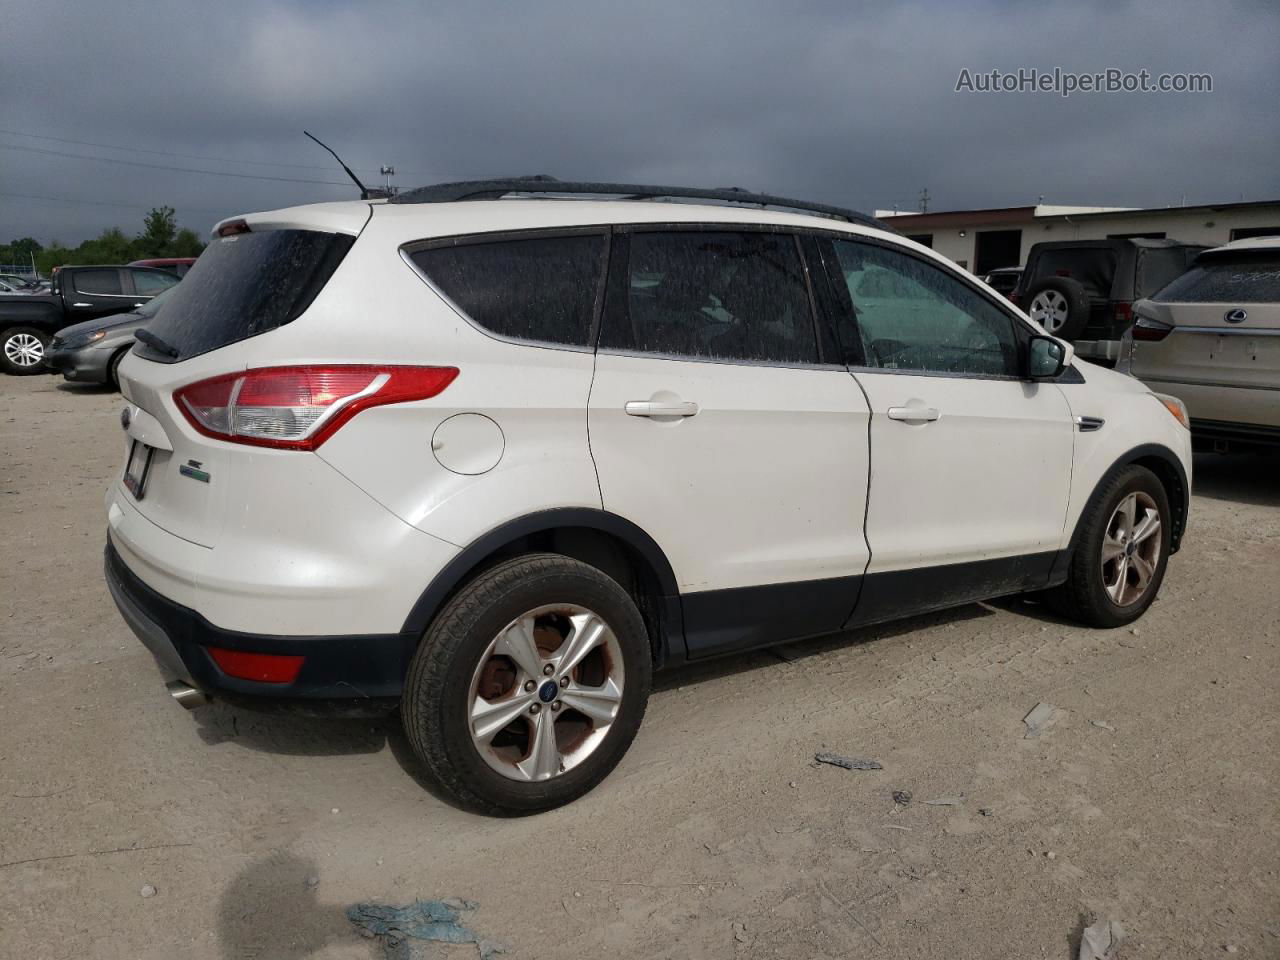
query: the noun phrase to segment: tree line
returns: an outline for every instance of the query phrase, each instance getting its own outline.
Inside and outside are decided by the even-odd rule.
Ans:
[[[0,263],[16,265],[30,265],[34,256],[37,272],[47,277],[54,267],[70,264],[122,264],[138,259],[198,256],[206,246],[195,231],[177,227],[174,208],[162,206],[150,210],[144,219],[142,232],[130,237],[119,227],[108,228],[97,237],[70,249],[54,240],[48,247],[29,237],[14,240],[8,244],[0,244]]]

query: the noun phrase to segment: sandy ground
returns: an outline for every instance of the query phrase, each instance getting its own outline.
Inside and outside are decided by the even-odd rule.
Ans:
[[[794,663],[761,653],[661,677],[633,750],[602,788],[568,808],[520,821],[483,818],[444,805],[418,783],[419,772],[395,723],[327,722],[260,716],[217,705],[188,714],[170,702],[150,659],[117,615],[102,582],[103,488],[121,465],[117,394],[51,379],[0,377],[0,518],[0,956],[8,958],[374,958],[381,949],[355,935],[343,913],[354,902],[404,903],[420,897],[467,897],[481,904],[468,923],[519,958],[780,957],[1072,958],[1083,916],[1119,919],[1130,932],[1122,957],[1280,956],[1280,692],[1280,459],[1200,459],[1191,529],[1155,606],[1133,631],[1096,632],[1055,621],[1029,602],[999,601],[804,645]],[[811,763],[818,748],[881,760],[883,771],[851,772]],[[1055,723],[1038,739],[1025,739],[1024,715],[1040,701],[1057,706]],[[458,945],[425,956],[475,957],[475,947]],[[915,800],[896,809],[891,791],[910,790]],[[964,795],[958,806],[928,805],[926,800]]]

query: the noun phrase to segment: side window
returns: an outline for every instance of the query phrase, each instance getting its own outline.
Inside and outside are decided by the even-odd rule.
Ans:
[[[178,278],[168,273],[157,272],[131,271],[135,293],[144,296],[154,296],[174,285],[178,282]]]
[[[589,347],[594,304],[604,271],[604,235],[598,235],[552,236],[431,247],[411,253],[411,259],[450,300],[479,326],[502,337]]]
[[[758,361],[780,363],[810,363],[818,361],[815,332],[804,272],[794,235],[750,232],[639,231],[629,235],[629,261],[624,284],[614,286],[600,347],[703,359]]]
[[[91,295],[122,295],[122,290],[119,271],[115,269],[78,271],[74,273],[74,284],[76,292]]]
[[[922,259],[876,245],[834,239],[833,283],[847,292],[854,322],[838,325],[842,341],[856,335],[857,343],[843,342],[846,353],[861,353],[865,367],[979,375],[1016,375],[1018,348],[1012,318],[962,281]]]

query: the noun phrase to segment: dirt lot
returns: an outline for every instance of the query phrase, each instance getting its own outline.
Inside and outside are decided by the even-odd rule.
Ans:
[[[169,700],[150,659],[117,615],[102,583],[103,489],[121,464],[117,394],[43,378],[0,378],[0,505],[5,541],[0,587],[0,956],[16,958],[375,958],[380,948],[356,936],[343,911],[356,902],[405,903],[420,897],[466,897],[481,904],[466,922],[518,958],[735,957],[1070,958],[1084,915],[1119,919],[1130,932],[1122,957],[1280,956],[1280,693],[1280,460],[1261,458],[1199,460],[1191,529],[1157,603],[1135,630],[1095,632],[1055,621],[1028,602],[1002,601],[802,645],[794,663],[761,653],[661,677],[633,750],[602,788],[569,808],[520,821],[481,818],[444,805],[418,784],[419,772],[395,723],[324,722],[256,715],[216,705],[187,715]],[[881,760],[883,771],[851,772],[811,763],[820,748]],[[1054,724],[1038,739],[1024,738],[1023,716],[1039,701],[1058,707]],[[475,957],[474,946],[437,947],[440,956]],[[913,802],[895,808],[893,790],[911,790]],[[928,805],[927,800],[964,795],[959,806]]]

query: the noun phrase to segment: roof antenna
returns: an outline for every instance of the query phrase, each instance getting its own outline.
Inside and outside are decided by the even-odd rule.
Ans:
[[[334,150],[312,135],[307,131],[304,130],[304,135],[311,139],[332,155],[349,177],[359,188],[361,192],[361,199],[366,200],[370,199],[368,190],[349,167],[344,163]]]

